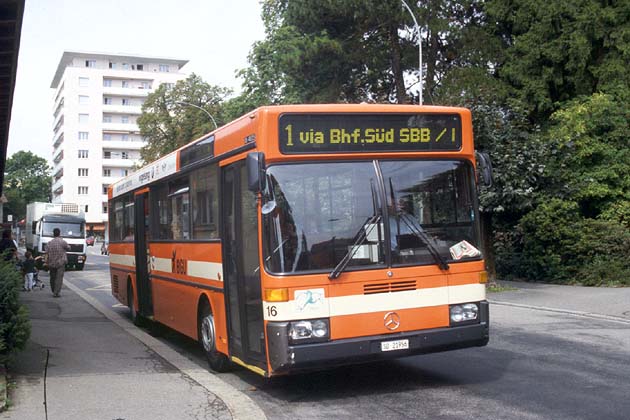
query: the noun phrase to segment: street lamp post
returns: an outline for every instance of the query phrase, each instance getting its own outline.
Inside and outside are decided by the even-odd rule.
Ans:
[[[200,106],[190,103],[182,101],[176,101],[175,103],[179,105],[190,106],[198,109],[206,113],[213,123],[214,124],[214,128],[217,130],[218,126],[215,120],[211,114],[205,109]]]
[[[421,35],[420,28],[416,19],[416,18],[411,9],[408,5],[405,0],[401,0],[403,5],[407,10],[411,16],[413,20],[415,25],[415,29],[418,33],[418,38],[419,60],[419,105],[423,105],[423,83],[422,60],[422,56]]]

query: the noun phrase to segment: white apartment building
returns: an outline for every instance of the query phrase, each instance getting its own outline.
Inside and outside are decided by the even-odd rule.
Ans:
[[[75,52],[65,51],[62,56],[51,85],[56,90],[53,111],[53,183],[52,190],[53,202],[78,203],[85,211],[88,231],[101,232],[107,219],[107,186],[132,172],[140,157],[140,149],[145,143],[139,132],[137,120],[141,113],[141,107],[147,96],[164,83],[173,85],[179,80],[188,77],[180,70],[188,61],[182,60],[99,53]]]

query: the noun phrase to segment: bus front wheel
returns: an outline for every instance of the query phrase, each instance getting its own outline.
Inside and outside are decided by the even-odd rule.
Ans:
[[[230,368],[230,362],[226,356],[216,350],[216,330],[213,316],[210,312],[209,306],[205,304],[200,312],[198,323],[199,333],[198,332],[199,341],[204,351],[206,358],[211,369],[217,372],[227,372]]]
[[[130,318],[133,324],[137,326],[142,326],[142,319],[136,310],[134,302],[133,288],[131,285],[131,280],[129,280],[129,285],[127,289],[128,293],[127,295],[128,301],[128,306],[130,313]]]

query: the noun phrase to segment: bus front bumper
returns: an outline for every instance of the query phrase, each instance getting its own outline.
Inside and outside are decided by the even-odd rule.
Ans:
[[[382,335],[330,341],[310,344],[290,345],[288,341],[289,322],[268,322],[267,327],[269,354],[269,358],[273,374],[285,374],[290,372],[325,368],[334,366],[375,361],[464,348],[468,347],[485,346],[489,340],[489,314],[487,302],[481,302],[480,322],[475,324]],[[386,351],[381,351],[381,343],[394,340],[408,340],[409,348],[404,350]]]

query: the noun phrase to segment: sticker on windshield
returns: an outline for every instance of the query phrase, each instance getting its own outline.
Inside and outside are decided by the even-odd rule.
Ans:
[[[459,260],[464,257],[477,257],[481,255],[481,252],[467,241],[464,240],[454,245],[449,248],[452,258],[456,260]]]
[[[294,298],[295,306],[295,310],[299,312],[307,312],[316,311],[321,309],[324,303],[325,292],[323,288],[318,289],[300,290],[295,291]]]

